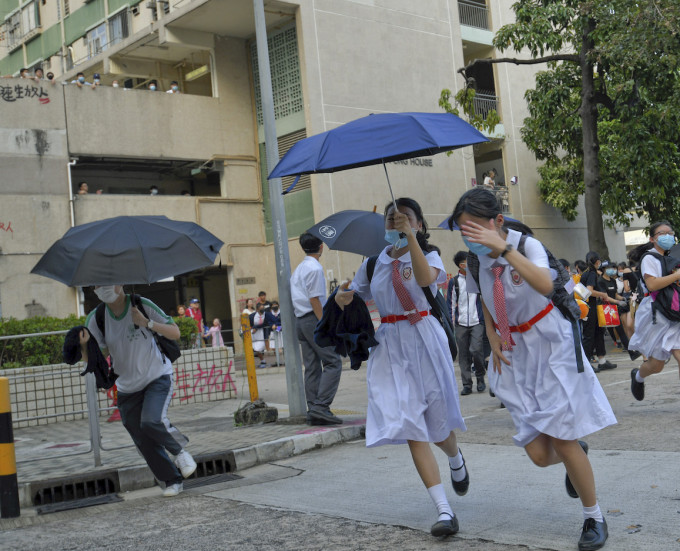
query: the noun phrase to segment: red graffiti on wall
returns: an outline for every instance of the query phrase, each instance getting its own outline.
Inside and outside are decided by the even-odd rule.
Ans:
[[[13,234],[14,232],[12,227],[11,222],[4,223],[5,222],[0,222],[0,230],[2,230],[6,232],[11,232],[13,238]]]
[[[180,374],[179,366],[175,366],[175,378],[177,391],[180,391],[180,403],[188,400],[198,394],[207,393],[209,397],[212,392],[225,392],[230,386],[235,396],[238,393],[234,382],[231,376],[231,372],[233,367],[233,360],[230,360],[225,374],[221,368],[218,368],[214,363],[210,369],[203,369],[199,363],[196,364],[197,368],[197,372],[193,374],[192,378],[183,367]],[[192,386],[191,378],[195,379]],[[178,394],[175,391],[173,398]]]

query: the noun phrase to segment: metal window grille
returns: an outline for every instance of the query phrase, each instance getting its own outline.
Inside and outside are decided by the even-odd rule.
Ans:
[[[485,2],[477,2],[473,0],[458,0],[459,17],[461,25],[473,27],[488,30],[489,28],[488,11]]]

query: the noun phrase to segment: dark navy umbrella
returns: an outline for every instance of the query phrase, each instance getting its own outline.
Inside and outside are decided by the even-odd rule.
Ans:
[[[195,223],[171,220],[164,216],[120,216],[73,227],[60,239],[49,248],[31,272],[51,278],[70,286],[80,286],[153,283],[162,279],[212,265],[220,249],[224,243],[212,234]]]
[[[361,118],[320,134],[298,141],[285,155],[270,174],[269,179],[293,175],[299,176],[284,193],[288,192],[295,186],[300,174],[327,173],[383,163],[387,175],[385,163],[416,157],[433,155],[438,153],[488,141],[482,133],[455,115],[447,113],[423,113],[412,112],[375,114]]]
[[[385,224],[383,216],[374,212],[355,210],[344,210],[336,213],[319,222],[307,231],[320,239],[331,249],[354,253],[369,257],[379,254],[387,244],[384,238],[385,234]]]

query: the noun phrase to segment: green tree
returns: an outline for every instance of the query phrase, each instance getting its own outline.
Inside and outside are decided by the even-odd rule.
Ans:
[[[459,70],[467,84],[455,98],[466,114],[473,113],[470,87],[474,84],[466,77],[469,69],[479,63],[547,64],[547,70],[537,73],[535,89],[526,92],[530,116],[524,121],[522,140],[543,164],[539,169],[540,180],[538,186],[544,200],[559,209],[567,220],[572,220],[576,217],[579,197],[584,196],[590,249],[608,257],[604,234],[604,214],[608,224],[627,224],[632,213],[655,218],[665,217],[680,224],[680,202],[676,200],[680,186],[680,118],[677,107],[679,98],[680,6],[676,0],[590,0],[520,0],[513,5],[516,21],[499,29],[494,38],[494,47],[502,52],[528,50],[531,58],[501,58],[473,61]],[[439,105],[450,111],[457,110],[450,102],[450,91],[443,90]],[[495,120],[472,117],[471,122],[479,127],[493,127]]]

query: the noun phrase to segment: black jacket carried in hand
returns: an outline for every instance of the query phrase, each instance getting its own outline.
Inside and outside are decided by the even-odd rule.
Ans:
[[[100,348],[95,338],[90,333],[90,338],[87,344],[88,358],[87,368],[79,375],[83,376],[89,372],[94,373],[96,381],[97,388],[108,389],[113,386],[118,376],[109,365]],[[80,344],[80,333],[83,329],[89,332],[87,328],[83,326],[78,326],[70,329],[65,338],[63,349],[63,357],[65,362],[70,365],[73,365],[82,359],[82,354]]]
[[[334,346],[336,352],[344,357],[349,356],[352,369],[358,370],[362,362],[367,360],[369,355],[369,349],[379,344],[375,337],[375,332],[371,317],[365,302],[359,297],[355,295],[352,302],[342,310],[334,300],[337,289],[329,297],[323,309],[323,314],[316,327],[314,337],[316,344],[322,347]]]

